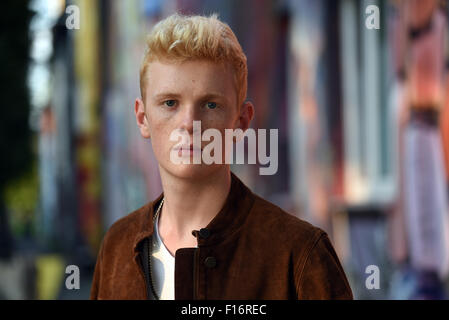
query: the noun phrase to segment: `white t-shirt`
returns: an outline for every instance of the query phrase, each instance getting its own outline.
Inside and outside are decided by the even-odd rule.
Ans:
[[[175,258],[168,250],[160,238],[158,230],[159,216],[158,216],[155,222],[154,227],[155,227],[153,240],[152,255],[151,259],[152,269],[152,275],[154,279],[153,283],[154,283],[156,293],[157,293],[161,300],[174,300],[174,280]]]

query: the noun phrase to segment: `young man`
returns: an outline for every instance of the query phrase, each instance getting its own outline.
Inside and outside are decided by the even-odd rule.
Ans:
[[[191,143],[181,145],[169,137],[181,132],[192,138],[197,133],[193,121],[201,121],[201,130],[216,129],[225,137],[225,129],[247,129],[254,114],[254,106],[249,102],[245,102],[247,74],[246,56],[230,28],[215,17],[173,15],[158,23],[150,33],[140,75],[141,97],[135,101],[136,120],[142,136],[150,140],[159,165],[163,192],[158,198],[116,222],[105,235],[96,265],[91,294],[91,299],[352,299],[352,293],[344,272],[326,233],[320,229],[285,212],[281,209],[254,194],[231,172],[229,164],[217,162],[210,164],[179,163],[173,161],[173,155],[190,160],[205,151],[204,142],[198,147]]]

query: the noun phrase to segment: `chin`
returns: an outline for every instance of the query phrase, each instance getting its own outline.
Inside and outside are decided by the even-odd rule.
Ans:
[[[225,170],[225,166],[221,165],[194,164],[181,164],[177,165],[173,164],[169,164],[171,165],[163,169],[173,176],[183,179],[187,179],[200,180],[206,178],[211,178],[215,174],[221,170]]]

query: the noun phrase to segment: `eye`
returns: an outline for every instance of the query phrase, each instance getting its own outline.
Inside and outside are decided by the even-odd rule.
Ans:
[[[207,108],[211,109],[215,109],[217,106],[218,105],[214,102],[207,102],[206,104]]]
[[[174,100],[168,100],[164,101],[164,104],[169,107],[173,107],[176,103],[176,101]]]

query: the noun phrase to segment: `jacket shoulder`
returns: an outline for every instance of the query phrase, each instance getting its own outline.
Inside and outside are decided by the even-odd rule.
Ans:
[[[140,231],[151,206],[151,201],[143,206],[129,213],[112,224],[107,231],[104,237],[104,242],[110,242],[117,239],[121,239],[122,241],[127,239],[131,240]]]
[[[256,195],[253,210],[253,221],[254,229],[259,229],[258,235],[264,238],[267,247],[277,247],[282,252],[292,258],[294,267],[294,281],[297,293],[299,299],[353,299],[352,292],[344,271],[327,233],[320,228],[308,222],[290,214],[274,204]]]
[[[95,268],[91,290],[90,299],[114,299],[122,294],[113,289],[116,284],[110,279],[115,279],[119,273],[117,270],[123,271],[124,270],[132,270],[133,266],[130,262],[133,258],[133,243],[135,242],[136,236],[142,227],[142,223],[145,219],[146,215],[151,206],[151,202],[121,218],[111,225],[104,236],[99,251]],[[138,294],[138,289],[132,292]]]
[[[281,208],[257,195],[254,195],[255,199],[254,204],[252,209],[254,218],[256,219],[258,225],[262,225],[267,232],[277,234],[281,237],[276,237],[285,243],[285,241],[298,241],[302,242],[305,240],[318,239],[327,232],[318,227],[313,225],[310,223],[287,212]]]

